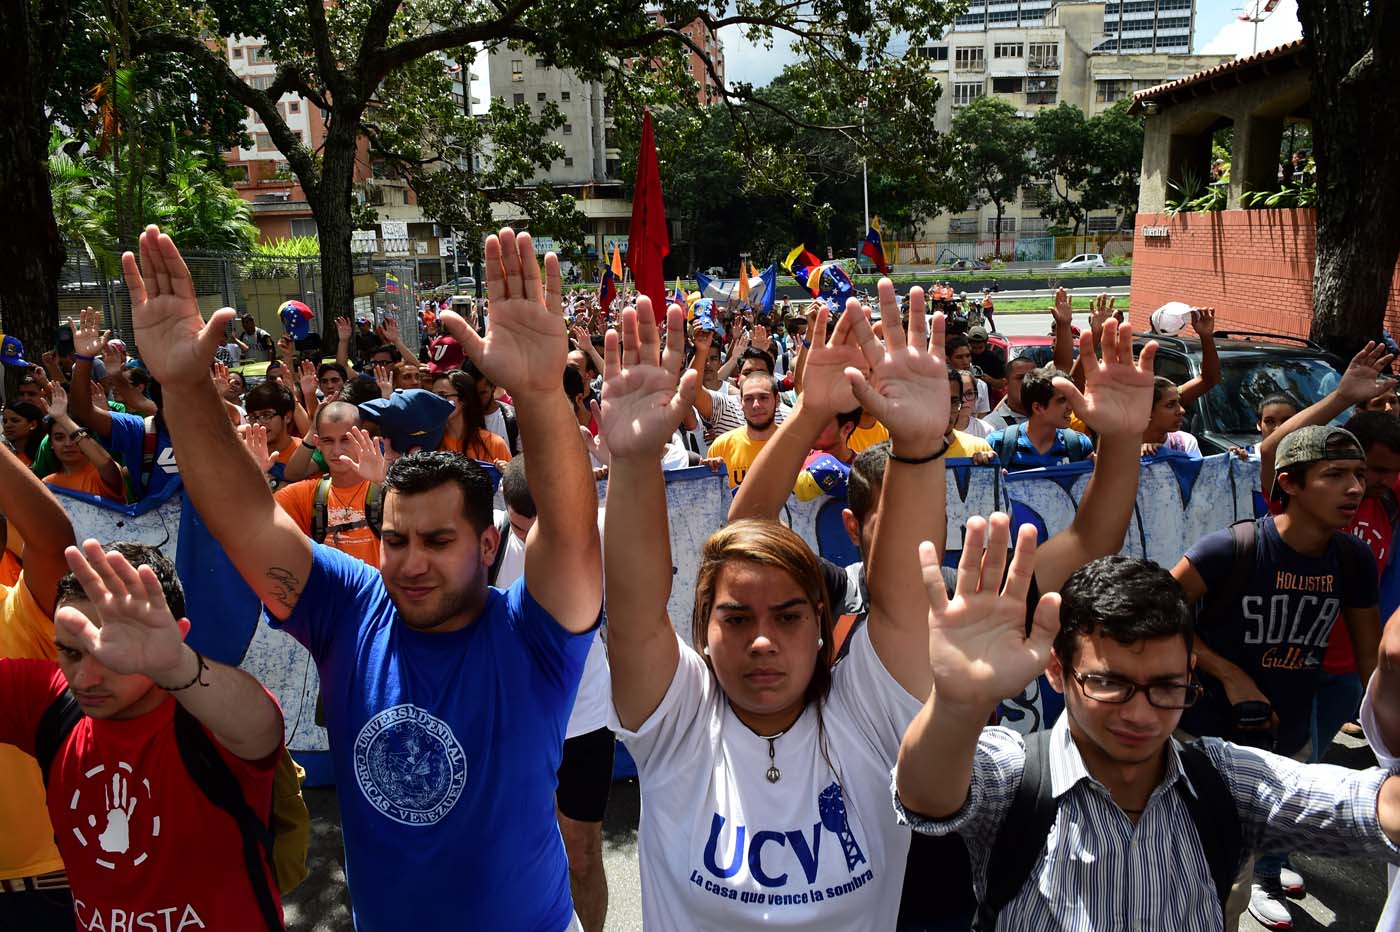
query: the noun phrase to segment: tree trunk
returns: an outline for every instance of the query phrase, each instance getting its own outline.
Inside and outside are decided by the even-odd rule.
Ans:
[[[37,364],[41,353],[53,348],[57,318],[57,280],[66,255],[53,214],[47,164],[48,125],[41,106],[46,90],[37,85],[37,68],[24,64],[35,60],[41,25],[31,18],[34,3],[0,3],[0,56],[20,66],[10,69],[10,79],[0,84],[0,203],[5,204],[6,218],[0,229],[0,329],[23,342],[26,360]],[[6,397],[12,397],[22,370],[5,366]]]
[[[320,262],[323,348],[333,347],[336,330],[335,319],[352,315],[354,297],[353,266],[351,246],[351,206],[356,140],[353,134],[338,132],[334,126],[326,137],[319,177],[313,190],[302,185],[317,223],[320,251]]]
[[[1004,212],[1004,205],[999,201],[995,201],[994,206],[996,207],[995,230],[995,248],[994,246],[995,254],[994,258],[1000,258],[1001,250],[1001,245],[1002,219]]]
[[[1395,63],[1400,53],[1400,37],[1388,4],[1372,4],[1368,14],[1366,0],[1300,0],[1299,18],[1312,55],[1312,108],[1318,196],[1313,320],[1310,337],[1347,359],[1366,341],[1380,338],[1390,288],[1400,256],[1400,225],[1395,224],[1400,202],[1400,97],[1395,90]]]

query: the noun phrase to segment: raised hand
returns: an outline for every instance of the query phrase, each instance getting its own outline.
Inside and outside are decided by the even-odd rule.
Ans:
[[[614,329],[605,335],[603,391],[598,434],[613,458],[628,457],[659,459],[662,449],[692,406],[698,383],[698,373],[688,369],[682,374],[684,338],[684,311],[674,303],[667,312],[667,346],[663,353],[649,298],[641,296],[636,307],[623,310],[621,335]]]
[[[96,539],[84,540],[81,550],[71,546],[64,551],[67,563],[90,600],[98,625],[73,606],[60,607],[55,616],[56,627],[102,664],[118,674],[144,674],[160,684],[188,679],[192,667],[183,641],[190,624],[187,619],[175,619],[168,607],[157,576],[148,566],[134,567],[116,551],[104,553]]]
[[[59,421],[66,417],[68,412],[68,396],[65,389],[57,382],[51,384],[50,391],[50,399],[47,413],[52,420]]]
[[[267,431],[261,424],[249,424],[239,433],[245,448],[261,472],[267,473],[278,463],[278,457],[276,453],[269,450],[267,443]]]
[[[998,512],[989,521],[977,515],[968,520],[954,597],[949,601],[941,571],[940,556],[931,542],[922,542],[919,551],[922,574],[929,601],[929,658],[933,674],[936,700],[982,710],[1018,694],[1046,668],[1059,626],[1059,594],[1047,594],[1039,600],[1029,638],[1025,626],[1026,601],[1035,568],[1036,535],[1033,526],[1022,526],[1011,565],[1002,586],[1010,539],[1010,518]]]
[[[277,341],[277,346],[279,353],[288,369],[293,368],[293,360],[295,348],[294,343],[290,335],[283,334]]]
[[[391,344],[397,344],[400,340],[400,334],[399,323],[396,317],[391,314],[386,316],[384,322],[380,328],[380,333],[381,337]]]
[[[105,342],[102,351],[102,356],[107,373],[111,376],[117,376],[123,368],[124,364],[122,351],[115,345],[110,342]]]
[[[209,368],[226,327],[236,313],[230,308],[221,308],[205,323],[198,306],[189,270],[174,243],[151,224],[140,237],[140,265],[130,251],[122,256],[123,275],[132,301],[132,314],[136,343],[140,347],[142,360],[154,378],[166,386],[197,386],[208,377]]]
[[[702,347],[708,349],[712,348],[714,335],[712,331],[697,322],[691,326],[691,339],[697,348]]]
[[[1099,435],[1124,433],[1141,434],[1151,415],[1154,359],[1157,348],[1157,341],[1148,341],[1134,364],[1132,325],[1119,323],[1110,317],[1102,327],[1101,355],[1095,355],[1095,338],[1092,330],[1080,336],[1080,356],[1085,374],[1085,390],[1083,394],[1068,379],[1056,378],[1054,384],[1057,390],[1064,392],[1075,414]]]
[[[579,432],[586,449],[597,463],[607,467],[611,460],[611,455],[605,439],[601,433],[595,435],[584,425],[579,425]],[[595,423],[601,424],[602,413],[598,402],[594,400],[589,403]]]
[[[559,392],[568,350],[567,332],[562,310],[562,288],[558,260],[552,252],[546,255],[543,281],[530,235],[505,228],[486,239],[485,264],[490,314],[484,338],[452,311],[441,312],[440,322],[461,344],[466,354],[488,378],[514,395],[531,394],[554,395]]]
[[[583,326],[575,325],[570,328],[571,335],[577,347],[581,349],[587,344],[591,344],[590,336],[587,330]]]
[[[870,369],[868,376],[856,367],[847,368],[846,373],[859,403],[890,430],[893,451],[904,457],[925,457],[942,449],[950,417],[947,369],[941,354],[944,338],[944,320],[941,314],[934,314],[931,334],[926,332],[924,289],[912,288],[907,336],[899,325],[899,312],[891,280],[882,277],[878,285],[882,321],[888,321],[886,346],[881,346],[864,314],[854,313],[850,302],[844,317],[854,317],[851,338],[860,348]]]
[[[1352,359],[1335,390],[1339,397],[1351,404],[1363,404],[1385,391],[1394,389],[1395,380],[1382,374],[1395,356],[1386,352],[1384,345],[1374,342],[1369,342]]]
[[[352,427],[349,434],[352,454],[340,454],[340,461],[350,466],[361,478],[374,483],[383,483],[387,472],[387,461],[383,439],[374,437],[358,427]]]
[[[226,398],[230,387],[230,373],[227,365],[221,361],[216,361],[211,370],[211,378],[221,398]]]
[[[829,310],[824,303],[816,313],[814,323],[809,327],[808,336],[811,345],[803,375],[801,405],[829,418],[860,406],[845,372],[848,368],[866,369],[867,365],[864,354],[852,338],[852,329],[856,318],[862,315],[849,310],[840,317],[828,338]]]
[[[312,400],[316,398],[318,383],[317,368],[311,360],[304,358],[299,369],[298,380],[302,395],[305,404],[309,405]]]
[[[766,326],[759,325],[754,328],[751,339],[751,343],[755,348],[772,353],[772,338]]]
[[[352,321],[347,317],[336,317],[335,323],[338,342],[344,344],[350,341],[352,333]]]
[[[1059,287],[1056,292],[1054,298],[1053,315],[1057,325],[1066,326],[1072,325],[1073,310],[1071,297],[1064,287]]]
[[[1214,307],[1192,307],[1193,317],[1192,326],[1197,335],[1204,339],[1212,337],[1215,331],[1216,321],[1216,312]]]
[[[394,389],[392,372],[389,366],[382,363],[373,365],[374,378],[383,398],[389,398],[392,394]]]
[[[96,357],[104,354],[111,333],[102,329],[102,314],[91,307],[82,309],[77,324],[71,318],[67,321],[73,332],[74,352],[83,356]]]

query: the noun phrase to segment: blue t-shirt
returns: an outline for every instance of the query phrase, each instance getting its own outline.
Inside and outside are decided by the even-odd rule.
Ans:
[[[1017,470],[1046,467],[1072,462],[1068,443],[1075,438],[1067,438],[1071,428],[1057,428],[1054,443],[1047,452],[1041,453],[1031,441],[1023,425],[1005,428],[1017,432],[1015,453],[1012,462],[1000,464],[1007,470]],[[987,442],[999,456],[1005,430],[998,430],[986,437]],[[1089,439],[1080,435],[1084,447],[1090,447]]]
[[[1253,573],[1238,590],[1231,585],[1235,561],[1233,539],[1229,528],[1202,537],[1185,554],[1208,588],[1199,610],[1197,636],[1212,649],[1247,673],[1269,700],[1279,718],[1278,753],[1293,754],[1308,741],[1312,703],[1330,633],[1345,609],[1374,608],[1378,603],[1378,567],[1368,545],[1349,533],[1334,532],[1326,554],[1317,558],[1297,552],[1280,538],[1273,515],[1257,519]],[[1230,737],[1233,729],[1230,703],[1219,683],[1208,675],[1199,674],[1207,694],[1183,716],[1181,727],[1194,735]],[[1241,593],[1235,605],[1220,602],[1234,591]]]
[[[280,626],[309,649],[317,663],[339,795],[347,874],[357,930],[376,932],[482,929],[564,930],[573,918],[567,863],[556,819],[554,795],[567,722],[594,631],[574,636],[562,627],[528,594],[523,578],[504,591],[491,588],[481,615],[463,630],[442,634],[415,631],[400,620],[378,571],[323,544],[314,546],[313,567],[294,611]]]
[[[162,430],[152,435],[149,463],[147,459],[147,442],[146,419],[140,416],[112,411],[109,449],[115,454],[119,454],[128,471],[137,499],[162,495],[169,485],[179,481],[179,472],[168,433]]]

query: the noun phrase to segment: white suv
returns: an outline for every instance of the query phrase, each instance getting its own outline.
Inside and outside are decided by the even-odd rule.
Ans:
[[[1057,268],[1061,270],[1076,270],[1105,268],[1106,264],[1102,254],[1080,254],[1058,265]]]

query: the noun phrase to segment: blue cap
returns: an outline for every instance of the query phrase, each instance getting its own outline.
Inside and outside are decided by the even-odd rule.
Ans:
[[[424,389],[400,389],[393,392],[389,398],[372,399],[357,406],[363,416],[378,423],[381,434],[399,455],[406,454],[415,449],[434,452],[441,445],[446,423],[456,406],[453,402]]]
[[[13,336],[6,335],[0,341],[0,364],[27,368],[30,364],[23,358],[24,349],[20,340]]]

